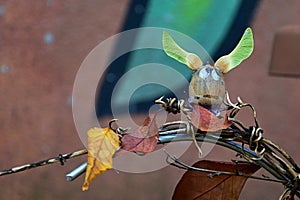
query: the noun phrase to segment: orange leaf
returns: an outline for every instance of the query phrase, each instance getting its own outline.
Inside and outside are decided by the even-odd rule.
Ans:
[[[93,128],[88,131],[88,163],[84,183],[81,189],[84,191],[88,189],[90,183],[99,175],[107,170],[112,168],[112,158],[115,152],[119,146],[119,137],[114,131],[109,128]]]
[[[218,117],[213,113],[207,109],[199,105],[195,105],[195,106],[191,114],[191,121],[193,125],[202,131],[216,131],[227,128],[233,123],[229,121],[228,122],[227,115],[223,118],[220,118]]]
[[[183,176],[177,185],[173,195],[173,200],[185,199],[212,200],[218,199],[221,200],[234,199],[238,199],[238,198],[247,179],[248,178],[244,176],[226,175],[216,175],[211,178],[207,175],[211,173],[205,172],[196,171],[188,170]],[[238,171],[248,175],[255,173],[260,167],[254,164],[246,163],[236,165],[235,163],[230,163],[202,160],[193,165],[194,167],[220,171],[233,172],[234,174],[238,168]]]
[[[127,151],[134,152],[138,152],[147,153],[152,152],[155,148],[157,144],[158,136],[158,129],[155,120],[156,115],[152,114],[145,119],[143,126],[140,127],[132,133],[129,133],[123,136],[122,141],[122,149]]]

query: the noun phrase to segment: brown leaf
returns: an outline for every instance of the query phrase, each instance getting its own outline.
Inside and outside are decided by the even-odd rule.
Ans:
[[[116,150],[119,146],[119,137],[114,131],[109,128],[93,128],[88,131],[88,163],[86,171],[84,183],[81,189],[84,191],[88,189],[90,183],[99,175],[107,170],[112,168],[112,158]]]
[[[247,179],[248,178],[243,176],[223,175],[215,176],[211,178],[207,175],[211,173],[196,171],[188,170],[183,176],[177,185],[174,192],[173,197],[174,200],[181,200],[183,199],[188,200],[192,199],[203,200],[229,200],[238,199],[238,198]],[[248,175],[255,173],[260,167],[254,164],[246,163],[236,165],[235,163],[229,163],[203,160],[198,162],[193,165],[195,167],[213,170],[219,171],[236,172],[238,166],[238,171]]]
[[[134,152],[138,152],[147,153],[152,152],[155,148],[157,144],[158,136],[158,129],[155,120],[156,115],[154,114],[150,114],[145,120],[143,124],[144,125],[140,127],[132,133],[129,133],[123,136],[122,141],[122,149],[127,151]]]
[[[213,113],[207,109],[199,105],[195,105],[195,106],[191,114],[191,121],[193,125],[202,131],[217,131],[223,129],[228,128],[232,123],[228,121],[228,118],[226,114],[224,118],[220,118],[218,117]]]

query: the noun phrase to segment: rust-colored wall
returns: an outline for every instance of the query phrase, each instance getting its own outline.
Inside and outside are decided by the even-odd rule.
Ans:
[[[98,0],[35,1],[31,0],[22,1],[9,0],[0,2],[0,160],[0,170],[16,165],[38,160],[62,153],[84,148],[75,130],[71,111],[70,100],[74,78],[81,63],[90,50],[99,42],[119,31],[129,1],[119,0],[108,1]],[[285,1],[279,0],[262,0],[251,24],[254,32],[255,42],[254,54],[237,69],[226,75],[227,87],[233,99],[237,96],[241,96],[244,101],[251,102],[258,109],[258,116],[262,126],[265,130],[265,137],[270,138],[285,149],[300,163],[299,143],[300,95],[299,90],[300,80],[295,78],[269,76],[269,71],[273,38],[276,30],[285,25],[292,24],[299,24],[300,14],[300,1],[296,0]],[[118,174],[113,170],[104,174],[93,182],[88,192],[81,192],[83,177],[71,183],[66,183],[64,175],[74,167],[85,159],[84,157],[70,160],[64,167],[57,165],[48,166],[13,175],[5,176],[0,178],[0,199],[135,199],[169,199],[177,182],[183,171],[172,167],[168,167],[159,171],[143,174]],[[249,180],[240,199],[277,199],[283,189],[281,185]],[[192,147],[184,156],[184,160],[197,160],[196,149]],[[211,155],[206,159],[224,159],[224,152],[221,148],[216,148],[215,154]],[[229,152],[226,157],[231,158]]]
[[[37,1],[33,0],[20,1],[9,0],[0,2],[0,137],[0,169],[4,169],[9,167],[50,157],[63,153],[83,148],[82,144],[75,129],[71,109],[71,98],[74,79],[81,63],[88,53],[100,42],[119,31],[127,8],[128,1],[120,0],[107,1],[97,0],[66,0],[62,1],[52,0]],[[85,159],[84,156],[73,161],[69,161],[66,166],[54,165],[0,178],[0,199],[84,199],[93,199],[100,194],[97,190],[85,193],[81,192],[82,179],[70,184],[65,181],[65,174]]]

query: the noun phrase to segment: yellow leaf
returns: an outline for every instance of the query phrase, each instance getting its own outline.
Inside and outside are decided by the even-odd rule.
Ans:
[[[107,170],[112,168],[112,158],[115,152],[119,146],[119,137],[114,131],[109,128],[93,128],[88,131],[88,163],[84,183],[81,189],[84,191],[88,189],[90,183],[99,175]]]

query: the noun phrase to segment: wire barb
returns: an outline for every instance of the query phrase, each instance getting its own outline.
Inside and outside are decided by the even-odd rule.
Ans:
[[[64,159],[62,154],[59,154],[59,161],[62,166],[63,166],[66,161],[66,159]]]
[[[169,113],[171,113],[176,114],[181,112],[186,112],[191,111],[191,108],[185,106],[185,100],[181,99],[179,100],[175,98],[167,98],[165,102],[163,99],[164,99],[164,96],[163,96],[156,100],[155,99],[155,104],[159,104]]]

